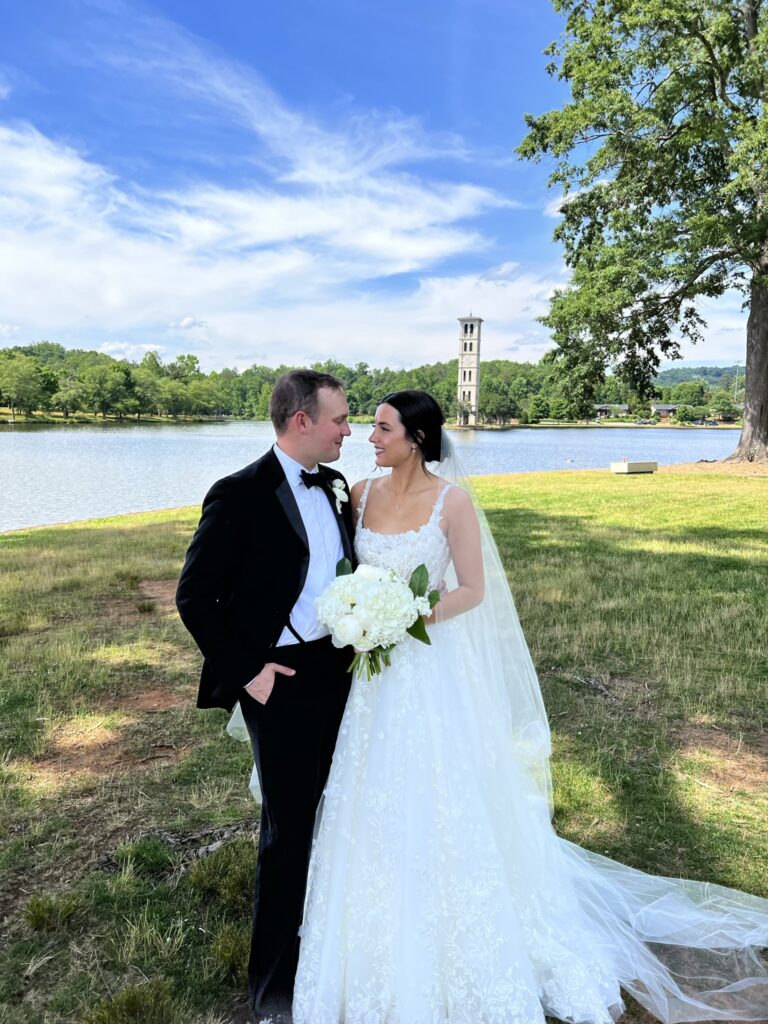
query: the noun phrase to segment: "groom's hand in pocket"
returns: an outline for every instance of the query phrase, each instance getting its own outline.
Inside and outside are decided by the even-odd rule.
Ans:
[[[278,673],[290,676],[295,675],[295,669],[275,663],[269,662],[263,668],[259,674],[244,687],[250,696],[263,705],[267,703],[274,687],[276,675]]]

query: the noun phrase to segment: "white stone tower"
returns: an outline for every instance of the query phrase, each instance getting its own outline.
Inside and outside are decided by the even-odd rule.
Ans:
[[[459,350],[457,396],[459,405],[458,421],[459,425],[476,425],[479,403],[481,326],[483,319],[471,315],[467,317],[458,318],[460,334],[459,339]]]

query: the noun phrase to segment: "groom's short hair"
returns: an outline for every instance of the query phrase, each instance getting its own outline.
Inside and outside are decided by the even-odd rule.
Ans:
[[[314,424],[318,421],[319,409],[318,392],[322,387],[334,390],[344,390],[343,382],[332,374],[306,369],[288,371],[278,379],[274,386],[270,401],[270,416],[277,434],[283,434],[291,417],[301,410],[308,415]]]

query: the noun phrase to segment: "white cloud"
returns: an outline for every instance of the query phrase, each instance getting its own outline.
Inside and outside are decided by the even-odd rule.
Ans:
[[[560,195],[551,199],[545,206],[543,210],[544,215],[548,217],[555,218],[561,216],[562,212],[562,208],[568,197]]]
[[[160,336],[202,328],[235,355],[237,344],[248,344],[267,310],[300,308],[310,321],[309,307],[359,302],[354,294],[371,280],[405,272],[430,272],[442,259],[480,250],[487,242],[464,222],[505,203],[495,192],[469,184],[445,184],[390,171],[323,188],[290,186],[284,193],[279,182],[245,189],[200,183],[183,192],[149,193],[27,125],[0,126],[0,308],[32,337],[105,333]],[[224,336],[222,326],[233,319],[249,322],[249,334]],[[186,306],[200,312],[178,316]]]
[[[128,343],[116,341],[107,341],[96,346],[96,351],[107,354],[117,359],[123,359],[133,361],[139,361],[148,351],[154,351],[161,353],[165,351],[165,346],[154,344],[148,344]]]
[[[553,198],[547,202],[543,209],[544,216],[555,218],[562,215],[563,209],[568,203],[573,201],[578,196],[585,192],[611,182],[609,178],[598,178],[588,186],[582,189],[575,190],[566,194],[561,194]]]
[[[289,107],[254,68],[211,52],[193,35],[166,18],[132,9],[128,18],[118,6],[104,24],[103,34],[80,44],[80,60],[85,49],[93,63],[109,65],[123,75],[140,76],[152,84],[154,90],[162,85],[203,108],[214,109],[259,139],[277,164],[276,174],[282,181],[322,187],[347,184],[410,163],[446,155],[464,161],[469,151],[463,140],[450,133],[428,133],[419,118],[406,116],[399,112],[371,110],[351,113],[342,127],[333,130]]]
[[[18,325],[5,323],[0,323],[0,338],[12,338],[20,334],[20,330]]]
[[[260,354],[257,361],[275,364],[282,362],[304,364],[332,357],[351,363],[362,361],[378,366],[404,367],[455,358],[459,343],[457,318],[471,310],[484,318],[483,358],[512,358],[535,361],[551,346],[546,330],[534,321],[545,310],[547,297],[560,281],[559,277],[519,271],[509,265],[474,274],[423,277],[412,292],[396,297],[388,295],[356,295],[339,302],[328,297],[302,304],[269,303],[257,311],[221,310],[207,334],[215,358],[211,365],[238,365],[241,369],[255,360],[251,355],[241,359],[231,339],[248,338],[259,344]],[[210,356],[200,360],[207,365]]]
[[[195,328],[202,328],[207,326],[207,322],[196,318],[192,316],[185,316],[177,322],[173,322],[169,324],[169,328],[177,330],[189,330]]]

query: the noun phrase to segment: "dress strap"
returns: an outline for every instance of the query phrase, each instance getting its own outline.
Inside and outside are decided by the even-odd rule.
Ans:
[[[439,521],[440,515],[441,515],[446,494],[453,484],[449,482],[442,487],[439,493],[430,518]]]
[[[371,486],[374,478],[367,478],[364,489],[361,496],[357,511],[358,513],[356,528],[359,529],[362,525],[363,518],[369,492]]]

